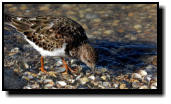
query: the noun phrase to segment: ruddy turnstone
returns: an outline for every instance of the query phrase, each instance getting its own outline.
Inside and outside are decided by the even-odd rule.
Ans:
[[[57,56],[61,57],[63,64],[64,69],[65,67],[65,72],[63,72],[63,74],[67,74],[69,69],[71,72],[75,72],[75,70],[73,70],[69,67],[63,57],[67,57],[76,58],[80,60],[93,70],[95,68],[95,64],[97,60],[97,55],[94,48],[90,45],[85,31],[81,25],[75,21],[69,18],[65,17],[57,17],[47,16],[29,17],[25,17],[15,16],[7,14],[5,14],[5,22],[14,27],[19,32],[23,34],[26,41],[36,49],[41,55],[41,68],[40,68],[42,72],[47,72],[44,70],[44,66],[43,57],[48,56]]]

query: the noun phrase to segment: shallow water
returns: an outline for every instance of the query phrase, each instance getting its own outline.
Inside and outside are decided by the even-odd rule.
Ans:
[[[155,55],[157,55],[157,48],[156,44],[152,43],[135,43],[131,42],[129,43],[113,42],[106,40],[95,40],[93,43],[93,45],[96,49],[99,55],[99,60],[97,64],[97,67],[101,66],[102,67],[106,67],[107,69],[116,70],[124,69],[129,70],[133,70],[144,66],[148,64],[148,60],[144,60],[145,57],[149,57]]]

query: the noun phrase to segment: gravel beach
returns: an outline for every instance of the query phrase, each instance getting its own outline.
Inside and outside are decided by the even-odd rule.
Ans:
[[[29,17],[41,15],[66,16],[76,21],[82,25],[86,32],[88,37],[92,44],[98,51],[98,55],[99,59],[97,64],[96,71],[93,73],[86,65],[75,59],[66,59],[68,64],[74,69],[78,70],[77,74],[71,73],[67,75],[60,74],[65,70],[62,66],[62,61],[57,57],[45,57],[44,61],[45,63],[45,68],[48,73],[42,73],[39,68],[40,68],[40,54],[27,43],[24,39],[21,33],[17,32],[14,28],[8,25],[4,24],[4,35],[3,33],[4,41],[4,88],[7,89],[157,89],[157,4],[5,4],[4,12],[7,13],[20,16],[29,16]]]

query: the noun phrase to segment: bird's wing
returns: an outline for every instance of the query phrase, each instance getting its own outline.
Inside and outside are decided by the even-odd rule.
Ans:
[[[76,47],[82,43],[88,40],[85,32],[81,25],[70,19],[66,17],[60,17],[56,18],[48,16],[43,16],[45,17],[40,16],[32,18],[26,17],[12,17],[12,16],[9,18],[7,18],[11,23],[19,32],[23,33],[26,37],[26,38],[35,43],[44,49],[52,51],[53,50],[56,48],[62,48],[63,44],[63,43],[67,43],[69,49],[70,47],[70,50],[73,46]]]

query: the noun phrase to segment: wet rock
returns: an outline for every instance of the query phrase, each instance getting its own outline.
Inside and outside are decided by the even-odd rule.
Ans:
[[[4,69],[4,89],[22,89],[26,84],[26,82],[18,76],[17,75],[17,74],[13,72],[13,71],[8,69]]]

